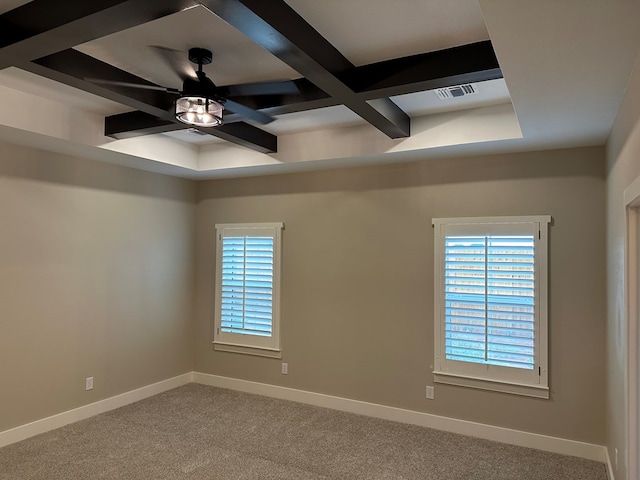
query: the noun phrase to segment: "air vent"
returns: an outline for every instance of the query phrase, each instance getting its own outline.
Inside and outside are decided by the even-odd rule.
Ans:
[[[440,89],[435,90],[435,92],[440,99],[445,100],[453,98],[476,94],[478,93],[477,90],[473,84],[463,84],[465,85],[452,86]]]
[[[208,134],[197,129],[188,129],[188,132],[191,134],[201,136],[207,136]]]

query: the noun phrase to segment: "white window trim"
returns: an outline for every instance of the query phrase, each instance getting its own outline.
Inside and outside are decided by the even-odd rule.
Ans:
[[[549,399],[548,371],[548,225],[552,220],[550,215],[533,216],[434,218],[432,222],[434,227],[434,374],[434,382]],[[444,278],[444,238],[443,231],[448,226],[467,226],[471,227],[491,224],[491,230],[497,225],[512,226],[519,224],[537,224],[539,238],[535,245],[535,276],[538,301],[536,307],[537,322],[536,338],[536,364],[539,374],[531,383],[494,378],[490,376],[477,373],[482,365],[473,374],[449,371],[445,357],[443,336],[444,322]],[[509,367],[492,367],[492,369],[509,369]]]
[[[281,258],[282,232],[285,225],[281,222],[265,223],[216,224],[216,265],[215,274],[214,327],[213,338],[214,350],[235,353],[249,354],[274,358],[281,358],[280,331]],[[262,337],[243,334],[223,333],[221,329],[221,311],[220,304],[222,280],[222,237],[229,234],[244,235],[255,233],[267,233],[274,237],[274,269],[273,290],[272,337]]]

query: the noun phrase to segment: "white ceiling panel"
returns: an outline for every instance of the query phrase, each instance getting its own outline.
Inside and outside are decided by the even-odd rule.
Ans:
[[[298,0],[285,1],[356,66],[422,53],[485,40],[489,38],[479,5],[477,0],[452,0],[442,1],[408,0],[379,1],[363,0],[326,0],[320,1]]]

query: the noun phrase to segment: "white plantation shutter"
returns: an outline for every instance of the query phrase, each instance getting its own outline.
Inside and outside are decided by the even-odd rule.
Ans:
[[[447,359],[529,369],[534,369],[534,245],[533,236],[486,236],[469,237],[461,236],[445,236],[445,338]]]
[[[549,217],[494,217],[481,219],[434,219],[435,235],[435,306],[436,354],[434,371],[437,381],[467,385],[482,388],[481,381],[500,382],[547,388],[546,343],[546,234]],[[458,378],[453,381],[448,377],[469,377],[478,381],[465,383]],[[549,394],[524,389],[527,395],[544,396]],[[509,391],[519,389],[509,387]]]
[[[221,327],[223,332],[265,336],[272,336],[273,276],[274,239],[270,236],[248,236],[222,236],[222,266]]]
[[[216,225],[218,236],[216,288],[216,328],[214,336],[215,343],[232,345],[251,348],[278,349],[278,316],[280,239],[282,224],[232,224]]]

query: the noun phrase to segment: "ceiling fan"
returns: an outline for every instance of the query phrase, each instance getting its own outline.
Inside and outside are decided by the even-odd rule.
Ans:
[[[245,118],[261,124],[267,124],[275,120],[271,116],[230,99],[229,96],[268,95],[280,94],[279,95],[300,93],[293,80],[255,83],[224,87],[219,87],[207,76],[202,67],[212,62],[212,51],[202,48],[191,48],[188,53],[188,59],[199,67],[188,74],[182,73],[175,60],[176,51],[163,48],[156,47],[183,80],[182,90],[150,84],[142,84],[91,78],[86,79],[92,82],[132,88],[159,90],[180,96],[175,102],[175,116],[177,120],[189,125],[203,127],[211,127],[221,125],[223,121],[223,109],[228,109]]]

